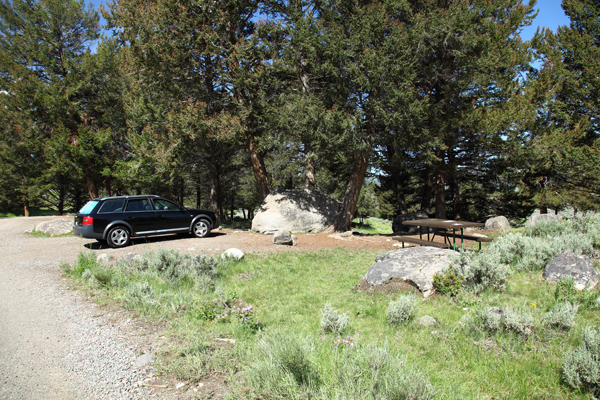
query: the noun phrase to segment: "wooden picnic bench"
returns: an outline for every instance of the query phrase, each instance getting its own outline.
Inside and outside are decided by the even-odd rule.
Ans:
[[[430,241],[430,240],[419,239],[406,236],[393,236],[393,239],[398,241],[402,243],[402,248],[405,248],[404,244],[407,243],[424,246],[431,246],[441,248],[450,248],[450,244],[446,243]]]
[[[461,243],[461,248],[464,247],[464,240],[471,240],[479,243],[479,251],[481,251],[481,243],[493,241],[488,237],[464,234],[464,228],[479,227],[484,225],[481,223],[464,221],[437,219],[435,218],[427,219],[410,220],[401,222],[405,225],[419,226],[421,227],[434,228],[433,236],[431,238],[429,230],[427,230],[427,240],[423,240],[422,229],[419,230],[420,234],[418,239],[401,236],[394,236],[394,239],[402,242],[403,248],[405,242],[424,246],[431,246],[443,248],[450,248],[457,249],[456,241],[457,237]],[[444,243],[434,242],[435,235],[444,236]],[[456,231],[460,231],[459,235]]]

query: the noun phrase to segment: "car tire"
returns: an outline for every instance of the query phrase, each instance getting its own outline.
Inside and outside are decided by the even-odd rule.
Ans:
[[[197,220],[199,221],[194,222],[192,229],[192,233],[195,237],[202,238],[206,236],[210,233],[210,226],[209,222],[203,219]]]
[[[107,235],[107,242],[110,247],[115,248],[119,248],[124,247],[128,245],[130,241],[130,232],[126,227],[122,226],[117,226],[110,229]]]

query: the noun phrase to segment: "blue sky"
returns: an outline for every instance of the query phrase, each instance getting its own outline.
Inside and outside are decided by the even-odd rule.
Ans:
[[[528,40],[533,36],[538,26],[543,27],[549,27],[554,33],[559,26],[568,25],[570,24],[570,20],[565,14],[561,6],[562,0],[538,0],[536,7],[539,10],[538,15],[531,26],[524,28],[521,35],[523,39]]]
[[[527,40],[531,38],[538,26],[551,28],[555,33],[558,26],[569,25],[570,22],[567,16],[565,15],[561,5],[562,0],[538,0],[536,7],[539,11],[538,15],[534,21],[533,25],[523,29],[522,34],[523,39]],[[102,0],[91,0],[94,6],[98,9]]]

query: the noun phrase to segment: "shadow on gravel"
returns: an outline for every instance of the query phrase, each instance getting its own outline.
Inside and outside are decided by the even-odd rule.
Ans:
[[[169,242],[177,240],[183,240],[196,239],[195,237],[188,235],[167,235],[165,236],[156,236],[141,238],[132,238],[130,242],[129,246],[139,244],[148,243],[152,243]],[[95,241],[97,242],[91,242],[84,245],[85,248],[93,250],[103,250],[112,249],[105,243]],[[208,236],[200,239],[204,240],[208,240],[226,235],[225,233],[219,232],[213,232]]]

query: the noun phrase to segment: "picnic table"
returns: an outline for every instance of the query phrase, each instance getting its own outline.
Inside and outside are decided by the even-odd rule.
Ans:
[[[405,225],[409,225],[423,227],[427,227],[427,240],[423,240],[423,228],[419,229],[419,239],[403,236],[393,236],[394,239],[402,242],[403,248],[405,242],[425,246],[431,246],[443,248],[450,248],[457,249],[456,242],[456,238],[460,239],[460,247],[464,249],[464,240],[470,240],[478,242],[480,251],[482,242],[491,242],[492,239],[484,236],[468,235],[464,235],[464,228],[479,227],[484,225],[483,223],[455,220],[432,218],[426,218],[424,219],[409,220],[401,222]],[[444,237],[444,243],[434,241],[435,235]],[[433,228],[432,236],[429,228]],[[459,235],[456,234],[460,231]]]

